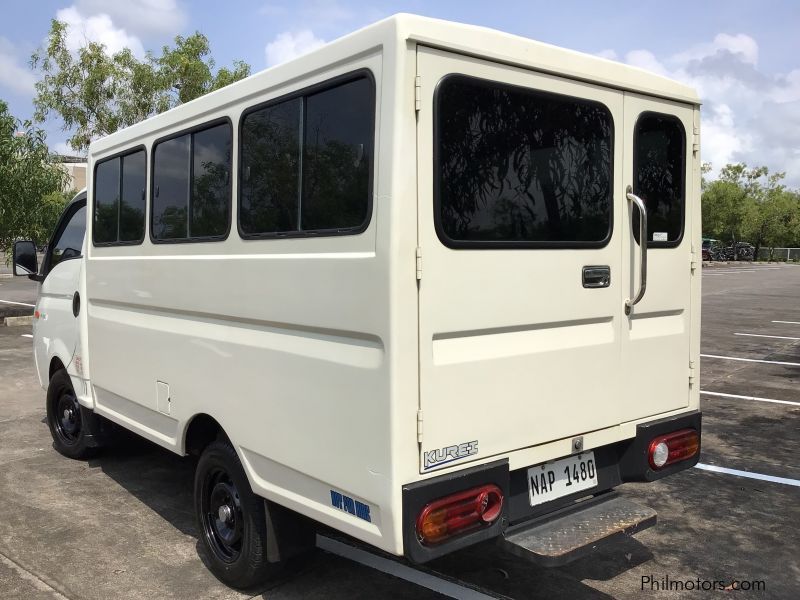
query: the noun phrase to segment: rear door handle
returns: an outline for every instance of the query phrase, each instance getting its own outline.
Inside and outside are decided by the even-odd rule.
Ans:
[[[610,268],[609,266],[584,266],[583,268],[582,283],[584,288],[605,288],[610,286],[611,277]]]

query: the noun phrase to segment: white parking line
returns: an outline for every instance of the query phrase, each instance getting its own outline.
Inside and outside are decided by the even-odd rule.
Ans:
[[[21,334],[21,337],[29,338],[33,338],[33,335],[31,334]]]
[[[697,463],[695,467],[702,470],[749,478],[783,484],[798,487],[800,487],[800,480],[779,477],[757,473],[721,467],[701,463]]]
[[[709,358],[713,358],[725,360],[729,360],[747,362],[771,364],[781,365],[788,366],[795,366],[800,367],[800,363],[779,361],[774,361],[759,359],[752,359],[736,357],[732,357],[716,355],[704,354],[700,354],[701,357]]]
[[[777,320],[773,320],[772,323],[791,324],[800,325],[800,322],[794,321],[787,321]]]
[[[384,558],[330,538],[317,534],[317,547],[334,554],[415,584],[433,591],[456,599],[473,600],[494,600],[494,597],[469,588],[410,567],[398,562]]]
[[[796,402],[783,400],[779,400],[760,397],[714,392],[701,390],[699,394],[727,398],[741,399],[771,403],[782,404],[796,406],[800,406],[800,402]]]
[[[16,305],[32,307],[36,306],[33,304],[19,302],[3,300],[0,300],[0,303]]]
[[[706,274],[736,273],[747,272],[767,271],[772,270],[780,270],[782,267],[744,267],[742,268],[735,268],[719,269],[709,270]]]
[[[793,340],[800,340],[800,337],[792,337],[769,335],[758,334],[744,333],[734,333],[734,335],[739,336],[756,337],[776,339]]]

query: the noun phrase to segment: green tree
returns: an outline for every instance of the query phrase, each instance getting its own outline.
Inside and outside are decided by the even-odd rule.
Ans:
[[[704,235],[728,241],[729,240],[734,242],[741,239],[745,214],[750,210],[749,206],[751,202],[743,188],[733,182],[719,179],[708,183],[702,195],[703,230]]]
[[[22,122],[10,115],[6,103],[0,100],[0,248],[9,251],[13,241],[18,237],[29,238],[41,245],[47,240],[66,201],[63,190],[68,181],[68,175],[48,149],[44,132],[29,121]]]
[[[176,36],[173,47],[164,46],[159,57],[149,51],[141,61],[127,48],[110,55],[102,44],[90,42],[73,54],[67,46],[67,24],[53,19],[45,45],[31,56],[31,67],[42,76],[36,85],[35,110],[34,118],[41,123],[53,113],[61,118],[63,130],[72,132],[68,142],[75,151],[86,151],[91,141],[225,86],[250,75],[250,67],[244,61],[234,61],[232,68],[221,68],[216,71],[208,39],[198,31],[188,37]]]

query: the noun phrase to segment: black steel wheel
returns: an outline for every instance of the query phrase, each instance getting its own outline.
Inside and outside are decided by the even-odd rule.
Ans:
[[[54,448],[63,455],[75,459],[82,459],[91,456],[99,445],[95,431],[97,427],[97,417],[88,409],[80,405],[68,375],[65,370],[58,370],[51,378],[47,393],[47,422],[52,435]]]
[[[243,525],[244,517],[242,513],[241,501],[238,490],[228,474],[223,469],[216,467],[205,472],[202,484],[203,488],[200,500],[201,504],[201,516],[204,536],[209,540],[212,553],[221,561],[228,563],[233,563],[240,557],[242,549]]]
[[[267,545],[266,518],[263,499],[253,493],[236,452],[227,440],[217,440],[207,446],[199,459],[195,475],[194,496],[196,518],[202,544],[208,555],[207,564],[214,575],[229,586],[242,589],[250,588],[265,582],[280,566],[268,562],[266,553]]]

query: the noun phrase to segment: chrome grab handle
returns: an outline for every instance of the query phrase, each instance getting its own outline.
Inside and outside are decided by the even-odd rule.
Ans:
[[[629,185],[626,190],[626,196],[629,201],[633,203],[640,212],[639,235],[639,241],[641,253],[640,270],[640,286],[636,297],[632,300],[628,299],[625,303],[625,314],[630,315],[632,309],[643,297],[646,291],[647,273],[647,216],[645,204],[641,198],[632,193],[632,187]]]

